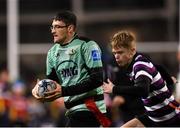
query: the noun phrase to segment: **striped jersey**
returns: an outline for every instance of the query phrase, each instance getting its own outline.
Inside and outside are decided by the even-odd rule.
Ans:
[[[171,107],[169,104],[173,104],[174,106],[179,107],[179,105],[175,100],[174,96],[172,94],[168,89],[165,81],[162,77],[160,73],[153,64],[150,60],[143,55],[136,53],[136,54],[132,63],[131,64],[131,71],[129,75],[130,77],[130,79],[136,80],[136,79],[141,76],[150,78],[151,84],[149,88],[150,92],[149,91],[148,96],[142,97],[142,99],[144,106],[146,110],[146,113],[151,120],[155,122],[160,122],[167,121],[176,116],[174,115],[180,114],[179,111]]]

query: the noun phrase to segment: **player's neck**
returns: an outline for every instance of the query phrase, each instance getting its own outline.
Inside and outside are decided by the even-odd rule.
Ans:
[[[75,33],[74,31],[72,34],[70,34],[64,42],[63,45],[68,44],[74,39]]]

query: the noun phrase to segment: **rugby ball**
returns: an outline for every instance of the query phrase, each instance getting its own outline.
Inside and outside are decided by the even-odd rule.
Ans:
[[[52,81],[54,80],[46,79],[42,79],[44,80],[40,80],[38,83],[38,94],[40,97],[44,97],[44,93],[50,91],[54,90],[55,88],[56,90],[56,86],[54,82]]]

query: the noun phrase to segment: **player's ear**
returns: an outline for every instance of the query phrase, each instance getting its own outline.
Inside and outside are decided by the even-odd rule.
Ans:
[[[73,32],[75,28],[74,29],[74,25],[69,25],[68,27],[68,31],[71,32]]]
[[[136,48],[134,47],[132,48],[131,48],[130,52],[130,56],[133,57],[134,56],[136,52]]]
[[[132,51],[133,56],[136,52],[136,47],[133,47],[132,50]]]

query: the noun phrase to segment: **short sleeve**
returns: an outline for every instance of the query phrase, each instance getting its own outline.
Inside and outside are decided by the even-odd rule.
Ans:
[[[82,53],[85,62],[88,67],[91,68],[102,67],[102,54],[100,49],[96,42],[92,41],[90,41],[86,43],[83,45],[83,55]]]

